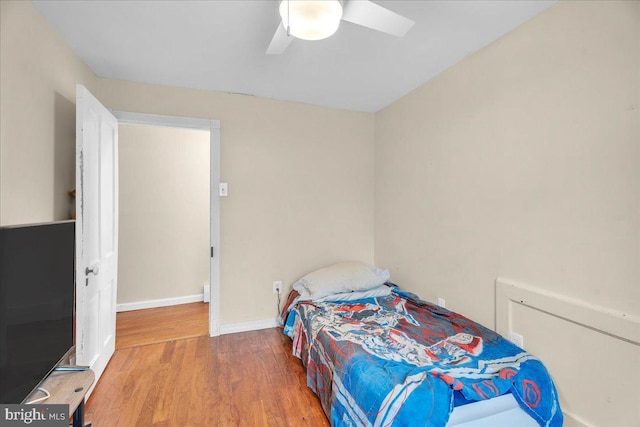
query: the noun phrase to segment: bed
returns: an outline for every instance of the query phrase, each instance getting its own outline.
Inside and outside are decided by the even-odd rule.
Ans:
[[[519,426],[561,426],[563,421],[555,386],[544,365],[532,355],[507,341],[491,330],[463,316],[427,302],[387,281],[389,275],[380,274],[381,270],[364,265],[375,272],[375,279],[365,286],[356,279],[356,286],[346,285],[324,287],[321,292],[308,292],[309,281],[296,282],[280,314],[284,333],[292,339],[293,354],[301,359],[307,371],[307,384],[318,396],[324,411],[333,426]],[[343,270],[338,276],[338,283],[348,276]]]

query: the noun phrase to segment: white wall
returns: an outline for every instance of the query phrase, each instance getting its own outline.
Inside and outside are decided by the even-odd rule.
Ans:
[[[203,294],[203,284],[209,281],[209,182],[210,136],[208,131],[152,126],[120,124],[119,129],[119,237],[118,304],[182,297]]]
[[[450,308],[492,327],[496,308],[494,280],[501,276],[636,319],[640,317],[640,61],[640,2],[576,1],[559,3],[486,48],[454,66],[400,100],[376,114],[375,237],[375,263],[391,270],[393,280],[430,300],[443,296]],[[523,320],[537,317],[522,310],[515,313],[514,323],[525,335],[525,346],[552,367],[565,408],[592,425],[638,426],[640,421],[637,407],[624,407],[625,400],[597,390],[602,376],[588,374],[594,368],[589,361],[608,359],[608,366],[619,366],[623,373],[615,377],[616,387],[626,390],[631,401],[640,402],[640,351],[638,345],[620,342],[623,352],[609,353],[606,339],[592,331],[581,331],[591,338],[584,346],[570,340],[571,324],[551,318],[537,324]]]
[[[75,185],[75,83],[83,84],[91,91],[95,90],[97,79],[91,70],[79,59],[33,7],[29,1],[0,1],[0,224],[5,225],[68,219],[71,199],[68,193]]]
[[[186,89],[99,78],[97,96],[107,106],[117,110],[221,120],[221,182],[229,182],[229,196],[220,200],[221,218],[221,324],[269,319],[276,316],[276,297],[272,292],[272,281],[283,280],[286,288],[307,272],[334,262],[351,259],[373,262],[373,155],[374,131],[373,115],[242,95]]]

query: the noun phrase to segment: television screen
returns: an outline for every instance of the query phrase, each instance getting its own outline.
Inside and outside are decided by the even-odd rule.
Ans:
[[[62,221],[33,225],[0,227],[0,403],[21,403],[50,371],[73,344],[74,305],[75,285],[74,275],[75,243],[75,221]]]

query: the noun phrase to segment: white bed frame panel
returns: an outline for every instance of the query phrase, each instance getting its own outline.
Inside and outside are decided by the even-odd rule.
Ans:
[[[633,353],[640,362],[638,347],[640,344],[640,319],[632,315],[601,307],[504,278],[497,278],[495,282],[496,296],[496,331],[505,337],[513,331],[514,323],[526,326],[524,318],[519,317],[525,314],[534,313],[542,319],[553,319],[558,328],[572,328],[585,334],[590,334],[592,342],[601,342],[617,343],[616,349],[625,351],[616,356],[633,368],[634,363],[624,358],[633,359]],[[605,402],[601,399],[595,399],[587,406],[577,394],[578,390],[589,387],[584,381],[579,384],[570,378],[565,378],[565,382],[558,383],[558,378],[554,379],[559,390],[564,419],[564,427],[591,427],[605,422],[609,425],[627,425],[634,415],[628,413],[624,414],[620,411],[633,410],[628,404],[636,399],[633,389],[628,391],[626,404],[614,399],[614,404]],[[592,361],[603,357],[598,345],[594,345],[596,353],[590,356]],[[563,356],[556,360],[547,360],[550,365],[562,366],[561,361]],[[548,340],[534,333],[532,337],[540,344]],[[574,408],[592,412],[581,416],[573,412]],[[607,336],[614,341],[605,341]],[[592,423],[586,418],[593,418]],[[562,322],[568,322],[565,327]]]

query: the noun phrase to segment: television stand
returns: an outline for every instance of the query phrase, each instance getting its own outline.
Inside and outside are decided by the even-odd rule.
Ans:
[[[69,419],[73,419],[73,427],[86,427],[84,423],[84,399],[86,394],[95,380],[95,376],[93,372],[85,367],[79,366],[83,370],[71,370],[67,369],[61,370],[56,369],[38,386],[45,389],[50,393],[50,397],[39,404],[65,404],[69,405]],[[30,401],[38,398],[42,396],[41,391],[35,391],[24,401]],[[74,366],[65,365],[60,367],[70,368]]]
[[[54,368],[54,371],[63,371],[72,372],[85,371],[90,369],[90,367],[88,366],[74,365],[59,365]]]

